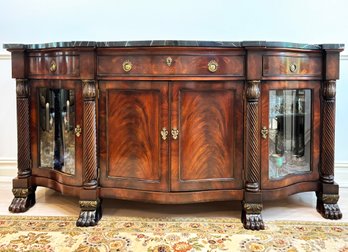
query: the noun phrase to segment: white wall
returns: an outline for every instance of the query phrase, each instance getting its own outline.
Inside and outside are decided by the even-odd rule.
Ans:
[[[346,43],[347,51],[341,62],[341,80],[337,82],[337,109],[336,162],[348,164],[348,136],[347,132],[348,124],[348,21],[347,14],[348,0],[293,0],[289,1],[275,0],[244,0],[238,1],[222,0],[184,0],[110,1],[62,0],[56,1],[22,0],[0,1],[0,47],[4,43],[33,43],[76,40],[141,40],[164,39],[207,40],[262,40],[319,43]],[[16,159],[15,96],[14,82],[10,77],[10,61],[1,56],[5,51],[0,49],[0,116],[1,120],[0,141],[0,159]]]

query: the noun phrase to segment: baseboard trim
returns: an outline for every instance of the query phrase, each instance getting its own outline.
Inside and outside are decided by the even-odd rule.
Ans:
[[[17,172],[17,162],[16,160],[8,159],[0,159],[0,182],[12,181],[12,179],[16,176]],[[335,166],[335,180],[339,185],[341,187],[348,188],[348,162],[343,162],[345,163],[336,163]]]
[[[0,60],[11,60],[11,54],[0,53]]]
[[[7,159],[2,158],[1,160],[0,158],[0,182],[7,182],[12,181],[12,180],[17,174],[17,161],[14,159]]]

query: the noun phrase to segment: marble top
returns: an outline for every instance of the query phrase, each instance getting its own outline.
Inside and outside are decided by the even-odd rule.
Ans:
[[[295,43],[289,42],[255,41],[196,41],[192,40],[188,41],[184,40],[147,40],[145,41],[105,41],[101,42],[91,41],[77,41],[57,42],[37,44],[20,44],[12,43],[3,45],[3,49],[35,49],[58,48],[92,47],[96,48],[121,47],[164,47],[168,46],[173,47],[216,47],[231,48],[254,47],[275,48],[273,47],[301,49],[333,49],[344,50],[344,44],[315,44]]]

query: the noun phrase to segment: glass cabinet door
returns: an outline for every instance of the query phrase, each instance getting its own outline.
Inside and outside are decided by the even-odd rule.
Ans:
[[[49,168],[69,174],[75,174],[75,104],[75,91],[72,89],[57,89],[42,87],[38,88],[39,126],[39,167],[44,167]]]
[[[284,90],[278,89],[274,90],[269,90],[269,110],[268,133],[269,175],[269,179],[272,180],[280,179],[290,174],[299,174],[311,171],[311,122],[312,114],[311,89],[288,89]]]

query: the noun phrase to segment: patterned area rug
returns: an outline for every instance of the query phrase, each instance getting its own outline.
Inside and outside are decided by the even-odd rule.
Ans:
[[[71,251],[88,252],[107,251],[158,252],[229,251],[332,251],[348,252],[348,223],[330,222],[315,223],[311,222],[266,222],[266,231],[252,231],[244,230],[239,220],[234,218],[140,218],[118,217],[104,217],[96,227],[80,228],[75,226],[76,217],[48,217],[0,216],[0,251]]]

